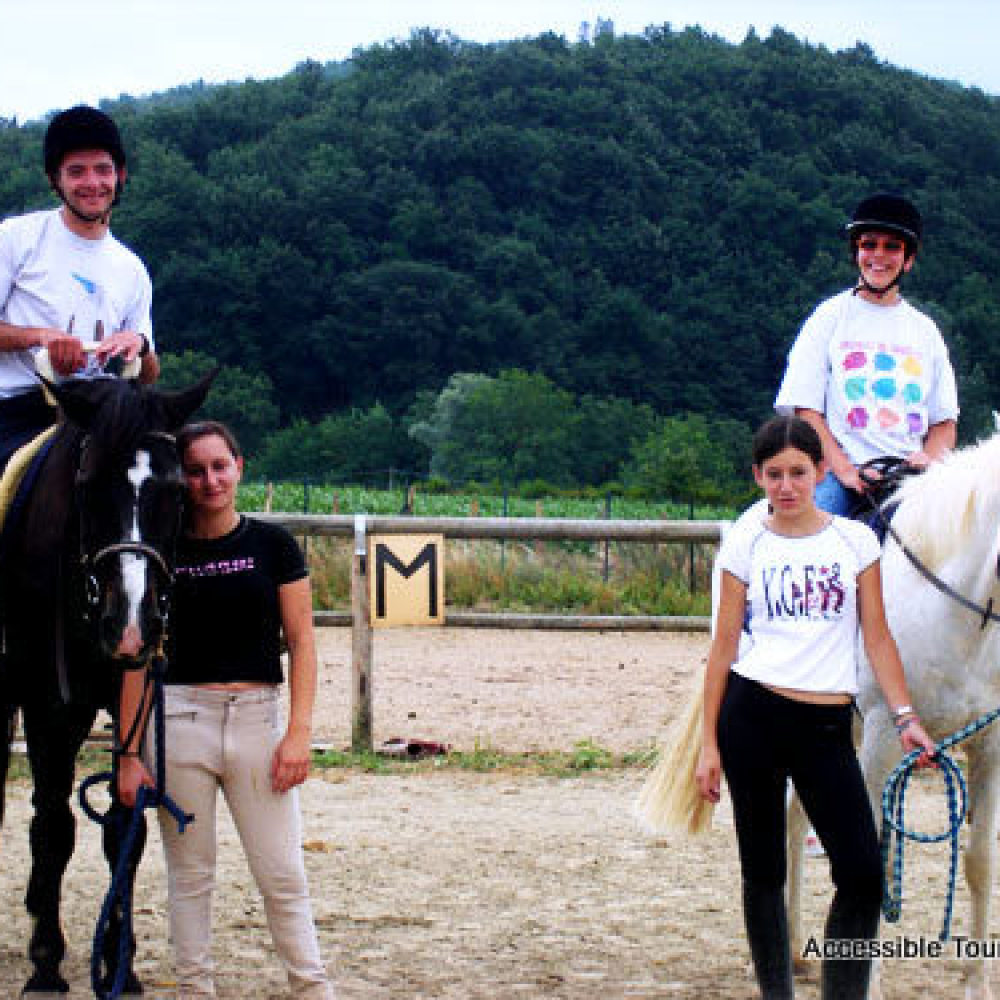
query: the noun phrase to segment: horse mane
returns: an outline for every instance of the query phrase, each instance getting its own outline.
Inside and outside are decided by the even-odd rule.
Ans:
[[[85,429],[94,452],[94,460],[97,468],[104,468],[106,463],[135,450],[144,434],[151,430],[164,428],[166,424],[162,401],[156,393],[147,387],[117,379],[102,379],[95,382],[98,388],[94,400],[96,404],[89,424]]]
[[[892,523],[909,548],[931,568],[939,567],[958,550],[980,529],[997,533],[1000,514],[1000,432],[980,443],[955,450],[933,464],[922,474],[905,480],[895,498],[901,503]]]

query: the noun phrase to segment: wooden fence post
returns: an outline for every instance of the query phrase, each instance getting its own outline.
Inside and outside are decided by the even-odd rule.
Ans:
[[[354,517],[354,548],[351,583],[352,615],[352,751],[358,753],[373,752],[372,697],[372,649],[373,643],[368,582],[366,523],[365,515],[359,514]]]

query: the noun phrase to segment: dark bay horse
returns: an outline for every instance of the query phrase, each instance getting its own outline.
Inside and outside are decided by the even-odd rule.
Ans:
[[[30,841],[32,863],[25,903],[34,923],[28,951],[34,969],[25,987],[25,995],[67,992],[68,987],[59,970],[66,949],[60,921],[60,886],[74,846],[75,820],[69,804],[77,755],[102,707],[115,716],[122,670],[144,666],[159,647],[164,633],[175,539],[179,529],[183,495],[179,462],[172,434],[202,403],[215,373],[179,393],[167,393],[120,379],[71,380],[52,388],[60,404],[60,423],[0,559],[0,598],[4,632],[0,676],[0,708],[7,723],[7,739],[0,742],[0,772],[5,780],[15,711],[20,707],[33,783]],[[103,850],[113,871],[128,815],[114,802],[103,832]],[[111,915],[105,959],[110,984],[117,969],[119,913]],[[145,840],[144,829],[136,841],[131,868],[133,877]],[[129,969],[124,993],[140,994],[141,986]],[[107,887],[95,887],[95,901]],[[126,948],[131,963],[134,940]]]

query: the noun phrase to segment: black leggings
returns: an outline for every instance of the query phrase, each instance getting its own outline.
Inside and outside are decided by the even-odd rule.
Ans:
[[[852,707],[808,704],[783,697],[758,684],[731,672],[719,716],[718,737],[723,768],[731,796],[743,879],[744,914],[754,964],[765,1000],[781,1000],[792,995],[788,936],[783,894],[786,875],[786,795],[788,778],[792,781],[828,857],[836,890],[824,933],[831,939],[868,939],[876,935],[882,888],[881,857],[876,827],[851,737]],[[824,963],[822,996],[831,1000],[863,1000],[867,991],[870,962],[837,960]]]

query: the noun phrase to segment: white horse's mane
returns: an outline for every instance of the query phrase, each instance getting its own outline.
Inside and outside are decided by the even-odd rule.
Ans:
[[[1000,530],[1000,432],[982,442],[956,450],[934,463],[922,474],[906,480],[896,495],[901,504],[892,524],[911,550],[932,568],[946,560],[959,548],[968,546],[977,530],[988,530],[996,537]]]

